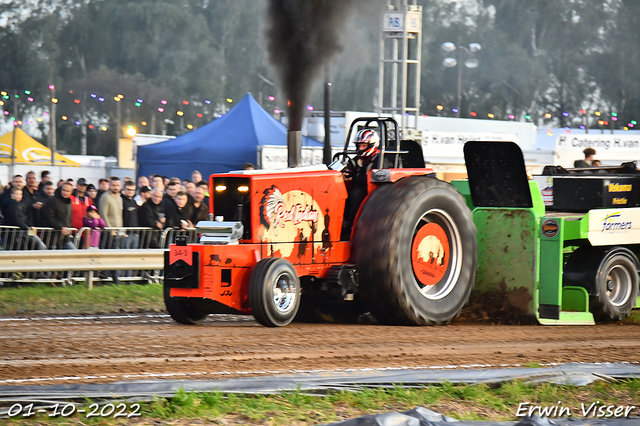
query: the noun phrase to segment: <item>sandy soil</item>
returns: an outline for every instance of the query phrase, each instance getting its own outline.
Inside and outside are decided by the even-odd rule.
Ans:
[[[640,325],[612,324],[580,327],[570,326],[561,327],[489,325],[465,322],[439,327],[392,327],[372,325],[295,324],[277,329],[262,327],[249,317],[227,316],[212,316],[201,326],[180,326],[164,314],[122,314],[98,317],[0,318],[0,385],[107,382],[158,377],[211,379],[323,369],[330,370],[356,368],[455,366],[512,366],[539,363],[640,361]]]

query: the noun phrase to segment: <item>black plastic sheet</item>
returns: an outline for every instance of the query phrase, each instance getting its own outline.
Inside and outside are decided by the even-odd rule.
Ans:
[[[555,418],[551,419],[535,416],[525,418],[519,421],[509,422],[475,421],[461,421],[444,416],[422,407],[419,407],[402,413],[389,413],[365,416],[341,422],[328,424],[324,426],[636,426],[640,425],[640,418],[611,419],[585,418]]]

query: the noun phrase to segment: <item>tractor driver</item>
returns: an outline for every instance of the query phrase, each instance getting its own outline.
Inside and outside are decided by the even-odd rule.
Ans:
[[[348,197],[346,201],[344,218],[341,239],[345,241],[349,239],[354,220],[361,203],[363,202],[367,195],[367,176],[369,171],[373,167],[380,152],[380,136],[374,129],[366,128],[358,131],[354,139],[357,150],[355,159],[343,173],[344,178],[348,193]]]

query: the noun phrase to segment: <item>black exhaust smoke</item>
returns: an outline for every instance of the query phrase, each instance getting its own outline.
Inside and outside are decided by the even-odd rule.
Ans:
[[[359,3],[365,5],[367,0],[269,0],[267,14],[267,41],[270,60],[279,74],[288,103],[289,130],[301,130],[304,114],[314,81],[321,75],[325,65],[333,55],[341,51],[340,33],[354,6]]]

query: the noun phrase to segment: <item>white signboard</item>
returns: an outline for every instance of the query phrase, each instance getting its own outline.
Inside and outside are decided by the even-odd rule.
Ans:
[[[402,32],[404,27],[404,14],[400,12],[385,12],[383,19],[383,31],[388,32]]]
[[[406,15],[401,12],[385,12],[383,19],[383,31],[388,32],[403,32],[405,29],[405,21],[406,23],[406,31],[410,33],[417,33],[421,31],[421,13],[417,12],[407,12]]]
[[[577,134],[575,135],[567,134],[556,137],[555,153],[556,164],[565,167],[573,167],[574,160],[584,159],[583,149],[592,148],[596,150],[595,158],[600,160],[606,165],[618,165],[622,162],[640,160],[640,136],[636,135],[614,134]]]
[[[589,211],[589,223],[588,238],[590,243],[594,246],[599,246],[617,244],[635,244],[640,243],[640,208],[628,208],[624,209],[598,209]]]
[[[258,158],[258,164],[261,169],[271,170],[284,169],[288,167],[288,152],[286,146],[264,146],[259,147]],[[303,166],[323,164],[323,147],[302,147],[301,155],[302,165]]]
[[[418,12],[407,12],[406,20],[406,24],[407,28],[406,29],[408,33],[417,33],[421,32],[421,21],[422,15]]]
[[[449,157],[462,159],[464,156],[463,150],[464,144],[468,141],[509,141],[518,143],[519,139],[517,134],[513,133],[455,132],[434,132],[422,131],[422,147],[425,158],[428,161],[433,158]]]

